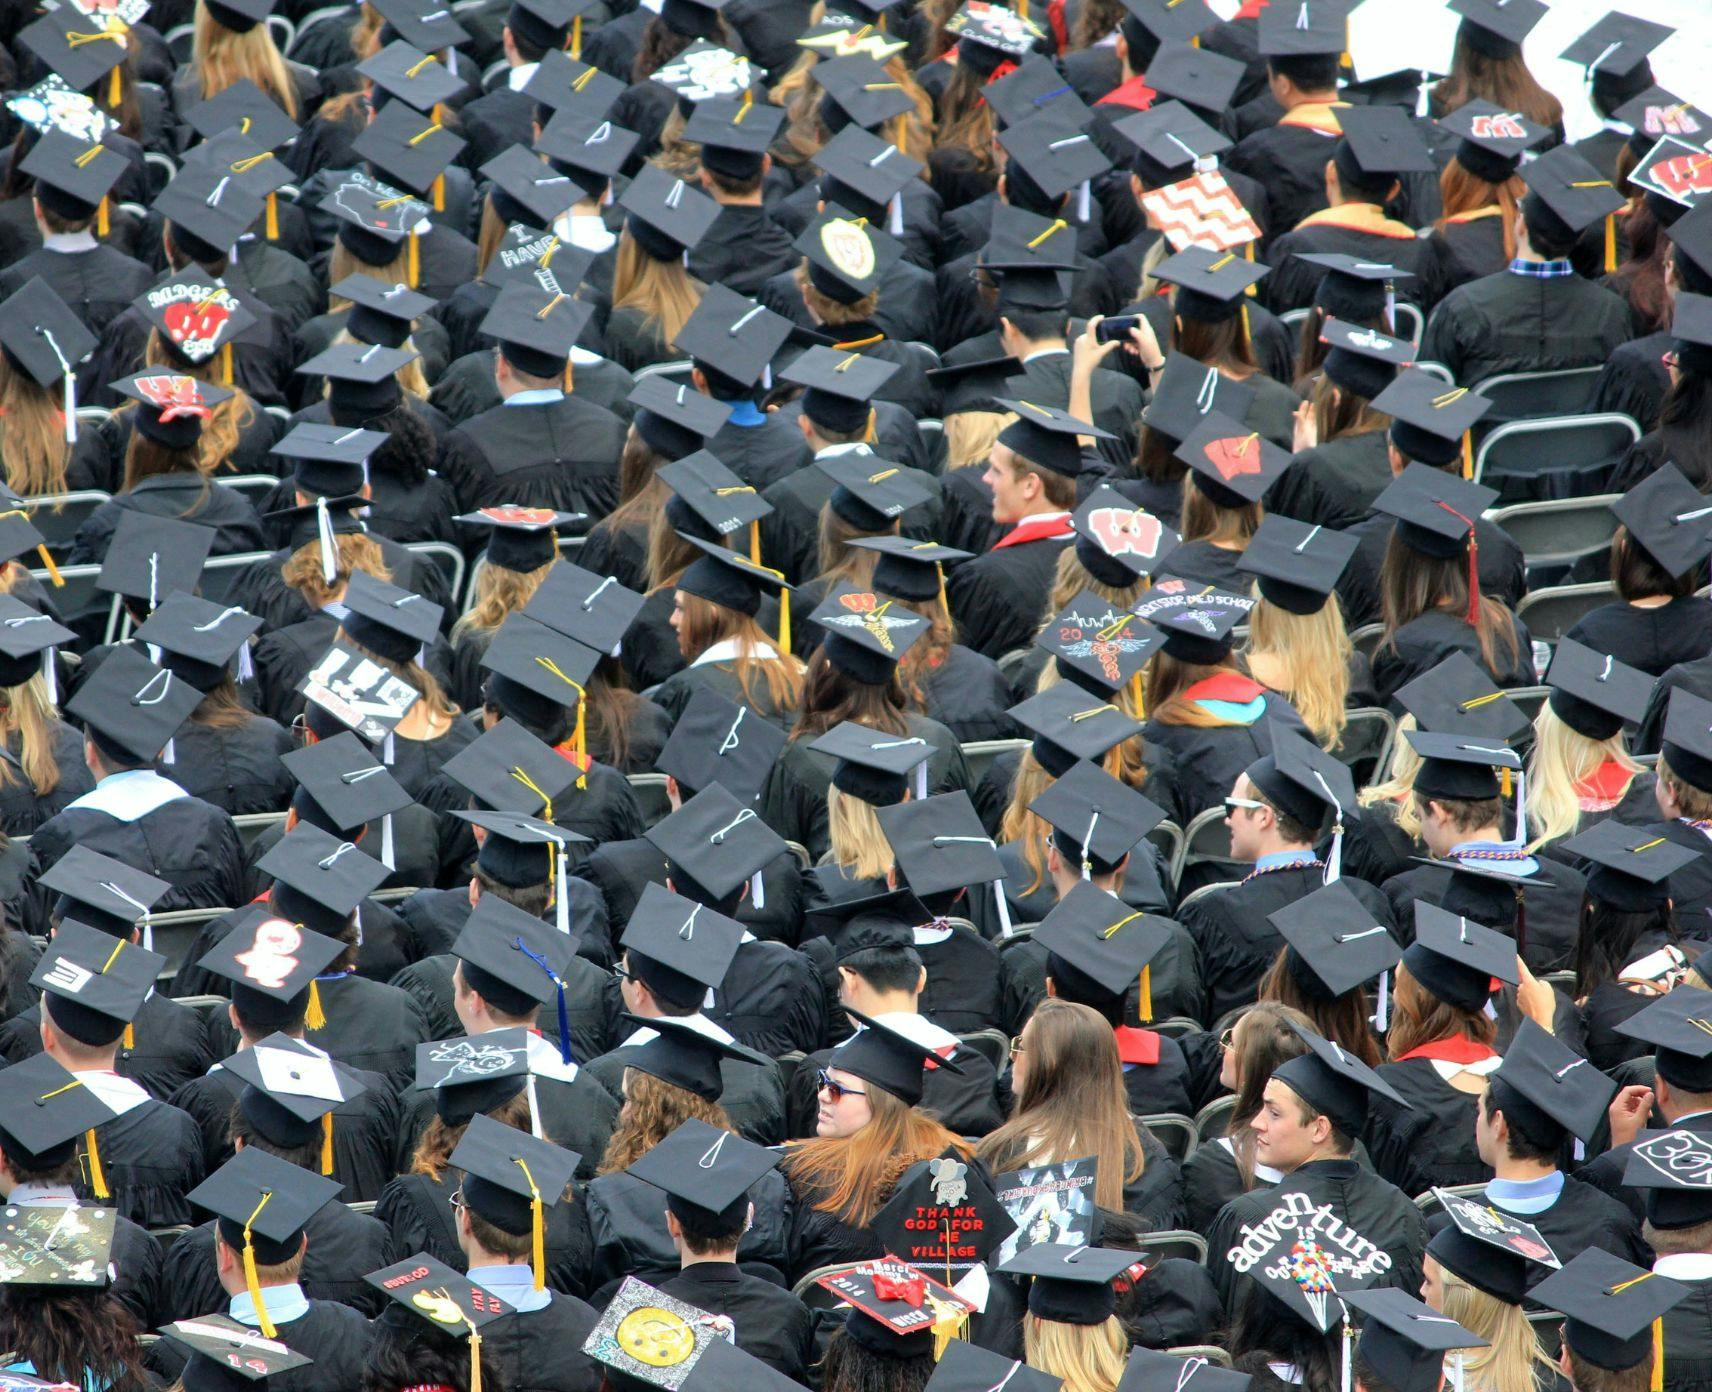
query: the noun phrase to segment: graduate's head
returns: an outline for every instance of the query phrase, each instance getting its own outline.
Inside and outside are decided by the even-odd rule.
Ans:
[[[995,494],[991,515],[999,525],[1010,526],[1030,515],[1052,511],[1067,511],[1075,504],[1075,480],[1069,476],[1038,466],[1000,439],[994,443],[983,478]]]
[[[926,972],[910,926],[891,912],[861,913],[849,920],[840,933],[835,951],[840,1003],[871,1014],[900,1009],[910,1010],[926,984]]]
[[[1657,800],[1667,815],[1686,817],[1693,821],[1712,817],[1712,792],[1697,785],[1672,766],[1669,753],[1661,753],[1657,767]]]
[[[1627,1368],[1615,1369],[1603,1367],[1578,1354],[1567,1340],[1560,1347],[1558,1368],[1576,1392],[1650,1392],[1653,1382],[1654,1352],[1650,1347],[1641,1361]]]
[[[1492,1080],[1478,1098],[1475,1125],[1477,1151],[1484,1163],[1491,1165],[1501,1159],[1555,1165],[1563,1140],[1562,1127],[1541,1126],[1538,1109],[1519,1105],[1506,1110],[1504,1089],[1496,1080]]]
[[[1268,81],[1273,93],[1283,105],[1288,106],[1298,103],[1306,97],[1336,92],[1340,55],[1333,53],[1308,53],[1304,54],[1274,54],[1267,57]]]
[[[1347,1156],[1353,1148],[1353,1137],[1278,1074],[1290,1067],[1287,1063],[1269,1079],[1263,1091],[1260,1107],[1249,1124],[1255,1135],[1256,1161],[1288,1173],[1311,1159]],[[1306,1054],[1290,1063],[1301,1064],[1307,1060]]]

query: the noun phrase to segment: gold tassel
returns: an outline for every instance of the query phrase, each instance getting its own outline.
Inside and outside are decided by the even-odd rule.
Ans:
[[[1138,721],[1145,719],[1145,706],[1144,689],[1142,681],[1142,675],[1139,671],[1130,678],[1131,696],[1134,708],[1131,716]]]
[[[936,570],[938,578],[938,584],[939,600],[943,615],[948,623],[952,622],[948,601],[943,564],[936,562]]]
[[[1465,431],[1462,437],[1462,477],[1466,480],[1472,480],[1474,475],[1474,463],[1471,434]]]
[[[333,1114],[329,1112],[323,1115],[323,1135],[321,1151],[321,1174],[326,1177],[332,1177],[334,1166],[333,1133]]]
[[[573,735],[573,749],[576,756],[579,773],[576,783],[578,790],[587,790],[586,764],[588,760],[586,744],[586,690],[579,685],[575,727]]]
[[[791,655],[790,592],[781,588],[780,597],[780,608],[779,641],[782,652],[787,656]]]
[[[128,1052],[135,1050],[135,1027],[133,1022],[127,1022],[122,1037],[122,1047]]]
[[[109,96],[109,104],[115,113],[122,103],[122,82],[121,78],[122,64],[122,59],[121,63],[114,66],[110,73]]]
[[[268,1313],[260,1287],[252,1237],[252,1225],[272,1196],[272,1190],[263,1193],[260,1201],[245,1224],[243,1232],[243,1265],[246,1287],[254,1305],[261,1333],[268,1339],[277,1338],[277,1331]]]
[[[233,352],[231,344],[229,342],[221,348],[221,371],[223,376],[224,384],[229,387],[234,384],[234,375]]]
[[[311,1031],[318,1031],[326,1027],[327,1020],[318,990],[318,983],[312,979],[309,989],[309,997],[305,1020],[306,1028]]]
[[[761,565],[760,539],[757,520],[750,523],[750,561],[757,565]]]
[[[1664,1333],[1662,1317],[1653,1321],[1652,1327],[1653,1349],[1653,1364],[1650,1382],[1650,1392],[1663,1392],[1664,1382],[1663,1372],[1664,1368]]]
[[[1245,301],[1240,308],[1242,328],[1245,343],[1252,347],[1252,338],[1248,305]]]
[[[445,183],[445,176],[441,174],[435,178],[432,187],[432,193],[433,205],[436,211],[444,211]]]
[[[411,288],[418,288],[420,272],[419,263],[418,238],[413,232],[407,239],[408,244],[407,257],[407,277]]]
[[[1604,232],[1604,268],[1607,274],[1612,273],[1617,269],[1617,250],[1614,214],[1606,216]]]
[[[107,197],[103,196],[98,205],[97,220],[98,235],[104,239],[110,234],[110,222],[109,201]]]
[[[571,57],[579,60],[582,43],[582,15],[578,14],[573,20],[570,42]]]
[[[47,547],[44,545],[37,548],[38,554],[49,574],[52,584],[56,587],[63,587],[65,583],[54,559]]]
[[[266,236],[269,241],[277,242],[279,238],[279,230],[276,195],[270,192],[266,199]]]
[[[1511,771],[1508,767],[1500,768],[1501,779],[1501,795],[1507,798],[1512,795],[1512,784]]]
[[[92,1127],[86,1133],[86,1151],[89,1185],[94,1197],[101,1200],[108,1200],[111,1196],[100,1160],[96,1132]]]
[[[481,1369],[481,1359],[480,1355],[482,1340],[475,1326],[466,1315],[465,1319],[469,1329],[468,1340],[470,1347],[470,1367],[469,1392],[482,1392]]]
[[[1151,981],[1150,966],[1143,966],[1139,978],[1138,1016],[1143,1024],[1151,1023],[1153,1019],[1153,1007],[1151,993]]]
[[[528,1184],[531,1196],[533,1288],[537,1291],[545,1290],[545,1226],[544,1207],[540,1192],[526,1160],[514,1156],[513,1161],[522,1171]]]

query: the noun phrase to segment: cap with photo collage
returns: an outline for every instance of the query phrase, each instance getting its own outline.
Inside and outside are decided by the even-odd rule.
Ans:
[[[273,1145],[296,1149],[320,1142],[319,1174],[330,1177],[334,1170],[334,1111],[369,1090],[358,1074],[312,1046],[283,1033],[275,1033],[235,1052],[218,1067],[243,1082],[237,1106],[258,1135]]]
[[[490,183],[489,193],[495,214],[505,223],[519,223],[532,227],[549,228],[586,195],[584,189],[567,173],[551,166],[525,145],[513,144],[484,163],[478,172]]]
[[[822,173],[820,190],[823,201],[887,216],[888,231],[897,236],[904,230],[901,192],[925,167],[887,140],[853,123],[834,135],[813,157],[813,163]]]
[[[1712,991],[1681,984],[1616,1025],[1616,1032],[1652,1047],[1657,1075],[1675,1089],[1694,1093],[1712,1091]]]
[[[1451,1221],[1434,1233],[1426,1252],[1440,1264],[1478,1290],[1506,1304],[1519,1305],[1527,1298],[1534,1267],[1557,1269],[1562,1264],[1538,1228],[1519,1217],[1499,1210],[1482,1198],[1472,1199],[1437,1188],[1433,1190]]]
[[[1403,953],[1403,962],[1413,976],[1432,996],[1471,1013],[1482,1010],[1498,986],[1518,984],[1517,942],[1506,935],[1424,901],[1415,902],[1415,937]]]
[[[1550,136],[1549,130],[1533,122],[1520,112],[1506,109],[1477,98],[1438,119],[1441,128],[1460,138],[1454,158],[1468,172],[1489,183],[1502,184],[1515,175],[1525,154]]]
[[[1272,1075],[1328,1119],[1346,1137],[1360,1136],[1365,1128],[1370,1096],[1378,1096],[1406,1109],[1412,1109],[1411,1104],[1365,1062],[1315,1032],[1292,1022],[1291,1026],[1308,1047],[1308,1052],[1284,1062]]]
[[[1567,1134],[1586,1144],[1605,1120],[1606,1108],[1619,1089],[1615,1081],[1530,1018],[1523,1020],[1498,1069],[1489,1076],[1488,1110],[1502,1112],[1508,1126],[1537,1151],[1551,1151],[1561,1146]]]
[[[629,1166],[627,1173],[665,1192],[667,1209],[680,1219],[698,1227],[728,1230],[743,1224],[753,1187],[780,1164],[780,1154],[699,1119],[689,1117]]]
[[[770,364],[793,330],[789,321],[718,282],[708,286],[696,309],[679,332],[672,346],[694,360],[697,366],[745,389],[770,383]]]
[[[1189,465],[1194,486],[1217,506],[1234,510],[1258,503],[1291,464],[1292,455],[1260,434],[1216,409],[1202,418],[1195,430],[1176,447],[1175,457]]]
[[[780,571],[751,560],[748,556],[681,531],[679,535],[703,553],[687,567],[678,579],[678,589],[697,596],[713,604],[753,617],[759,614],[764,597],[775,594],[779,596],[780,610],[779,646],[787,655],[791,652],[789,596],[793,588]]]
[[[1560,843],[1566,852],[1591,862],[1587,875],[1586,893],[1590,899],[1622,912],[1653,913],[1668,907],[1672,898],[1670,878],[1696,862],[1696,852],[1652,832],[1607,819]]]
[[[483,832],[476,862],[481,871],[499,883],[519,890],[546,884],[549,888],[548,907],[555,911],[552,929],[567,940],[572,932],[568,860],[570,846],[589,843],[589,837],[519,812],[453,812],[452,816]],[[561,1050],[569,1057],[569,1035],[561,1037]]]
[[[1404,1290],[1390,1287],[1344,1293],[1346,1303],[1364,1316],[1356,1356],[1376,1371],[1394,1392],[1438,1392],[1444,1383],[1446,1355],[1468,1349],[1488,1347],[1490,1343],[1452,1319],[1443,1315]]]
[[[853,305],[878,291],[887,275],[903,255],[903,246],[896,238],[834,202],[828,201],[793,244],[793,249],[805,257],[809,281],[815,290],[840,304]]]
[[[1416,349],[1408,338],[1391,336],[1369,327],[1332,318],[1321,328],[1321,342],[1328,346],[1323,366],[1327,377],[1340,389],[1369,400],[1376,398],[1395,382],[1399,370],[1413,364]]]
[[[720,1099],[724,1088],[722,1063],[726,1061],[765,1067],[771,1060],[727,1037],[702,1016],[647,1018],[626,1014],[621,1021],[639,1028],[622,1046],[624,1064],[714,1103]],[[741,937],[742,927],[710,910],[704,910],[693,920],[696,932],[718,930],[724,939],[732,934]],[[631,971],[636,971],[636,958],[631,957]]]
[[[512,367],[529,376],[557,381],[564,376],[572,347],[594,311],[588,302],[570,295],[515,283],[504,286],[481,324],[479,332],[498,340],[501,352]]]
[[[70,3],[46,12],[41,18],[17,31],[18,42],[77,92],[86,92],[119,68],[129,52],[128,37],[116,30],[109,31]],[[115,106],[121,93],[107,92],[109,106]]]
[[[1712,702],[1683,687],[1677,687],[1669,693],[1661,750],[1661,762],[1693,788],[1712,790]]]
[[[698,247],[720,213],[720,205],[701,189],[651,164],[645,164],[617,202],[627,215],[624,226],[640,248],[655,260],[676,261]]]
[[[471,1392],[480,1392],[482,1355],[480,1330],[494,1321],[515,1313],[515,1307],[489,1292],[466,1275],[426,1253],[417,1253],[381,1270],[367,1274],[364,1279],[407,1312],[444,1335],[467,1342],[470,1367],[467,1385]]]
[[[1032,734],[1032,748],[1035,758],[1051,776],[1060,777],[1079,760],[1099,761],[1112,748],[1141,734],[1143,724],[1113,699],[1102,700],[1072,681],[1060,681],[1008,710],[1009,717]]]
[[[685,141],[701,146],[701,164],[711,175],[737,181],[748,181],[760,177],[769,147],[786,119],[783,108],[766,101],[756,102],[752,87],[736,97],[713,97],[697,101],[681,135]]]
[[[56,647],[76,640],[75,632],[11,595],[0,595],[0,689],[23,685],[39,672],[45,677],[49,701],[57,702]],[[25,519],[17,519],[33,536],[40,537]],[[7,524],[0,521],[0,538],[8,534]]]
[[[4,99],[3,106],[23,125],[39,133],[58,130],[91,144],[101,142],[117,125],[89,96],[72,90],[62,78],[50,71],[43,79],[27,89],[16,91]]]
[[[917,799],[927,797],[928,763],[939,750],[920,736],[900,736],[872,729],[853,721],[843,721],[814,740],[808,748],[834,760],[831,783],[839,792],[877,807],[898,805],[912,792]]]
[[[277,1340],[264,1338],[257,1330],[223,1314],[209,1314],[162,1325],[159,1332],[164,1337],[190,1351],[180,1376],[186,1392],[256,1392],[268,1378],[309,1367],[314,1360]]]
[[[563,737],[553,735],[570,716],[573,724],[568,736],[579,789],[587,788],[587,775],[581,764],[587,758],[586,687],[602,655],[543,623],[520,613],[511,613],[494,634],[480,660],[487,701],[563,743]]]
[[[655,768],[677,782],[681,796],[689,799],[705,788],[716,785],[725,788],[741,805],[753,807],[771,770],[787,740],[780,728],[704,686],[696,690],[678,717],[669,736],[655,760]]]
[[[1125,117],[1113,125],[1136,149],[1131,161],[1132,170],[1147,188],[1163,188],[1189,176],[1201,167],[1201,161],[1211,160],[1231,147],[1232,141],[1179,100],[1157,101],[1148,109]]]
[[[1267,514],[1250,540],[1238,564],[1238,570],[1255,576],[1263,600],[1298,616],[1316,614],[1324,608],[1360,542],[1354,534],[1300,522],[1278,514]]]
[[[1035,640],[1036,645],[1052,655],[1057,673],[1080,689],[1099,698],[1109,698],[1113,692],[1128,686],[1135,701],[1142,699],[1141,677],[1152,654],[1162,645],[1163,636],[1155,627],[1090,590],[1083,590],[1061,611],[1044,625]]]
[[[64,218],[81,221],[94,217],[115,184],[128,171],[127,157],[100,141],[93,142],[54,128],[43,134],[20,165],[21,172],[36,180],[35,193],[45,210]]]
[[[1166,818],[1166,812],[1136,790],[1092,762],[1080,760],[1029,803],[1029,810],[1052,826],[1054,843],[1066,861],[1080,866],[1082,879],[1113,874],[1138,843]]]
[[[1027,1297],[1029,1315],[1039,1319],[1079,1326],[1101,1325],[1115,1314],[1116,1293],[1112,1284],[1140,1259],[1136,1251],[1046,1242],[1033,1244],[994,1269],[1012,1277],[1031,1277]]]
[[[642,138],[635,132],[616,125],[603,116],[569,106],[555,113],[536,142],[535,151],[547,157],[552,172],[569,179],[578,199],[601,196],[629,160]],[[524,147],[513,147],[521,153],[528,154]],[[532,171],[531,182],[539,189]]]
[[[1460,387],[1449,385],[1440,377],[1409,365],[1403,368],[1381,394],[1372,399],[1373,408],[1391,416],[1390,443],[1412,463],[1405,476],[1418,465],[1440,467],[1462,459],[1464,479],[1472,473],[1472,446],[1467,432],[1491,410],[1491,402]],[[1404,539],[1418,538],[1413,527]]]
[[[1165,634],[1164,651],[1182,662],[1215,665],[1223,661],[1235,644],[1234,628],[1244,624],[1255,602],[1251,597],[1229,593],[1211,585],[1192,584],[1176,577],[1161,577],[1135,606],[1136,616],[1149,620]]]
[[[1618,1373],[1663,1357],[1662,1317],[1689,1296],[1692,1287],[1653,1270],[1639,1267],[1599,1247],[1588,1247],[1534,1288],[1532,1295],[1551,1309],[1563,1312],[1562,1341],[1575,1357],[1599,1369]]]
[[[461,1190],[464,1203],[475,1214],[509,1236],[531,1236],[532,1289],[538,1292],[546,1290],[546,1245],[547,1213],[560,1202],[582,1158],[579,1154],[479,1113],[471,1119],[446,1163],[462,1173]]]
[[[234,925],[223,940],[200,958],[196,966],[230,982],[230,994],[234,1007],[250,1026],[274,1029],[302,1028],[309,1013],[322,1019],[315,979],[345,952],[345,943],[278,915],[283,911],[270,906],[254,906]]]
[[[639,378],[626,403],[635,408],[633,419],[638,433],[650,448],[667,461],[678,460],[702,450],[706,441],[721,429],[731,413],[731,406],[704,394],[685,382],[673,382],[661,374]]]
[[[1286,57],[1336,55],[1344,53],[1348,43],[1347,26],[1348,11],[1352,8],[1350,0],[1299,0],[1298,5],[1276,5],[1261,13],[1258,31],[1258,49],[1263,57]]]
[[[1614,215],[1624,207],[1625,199],[1612,182],[1569,147],[1560,145],[1523,166],[1518,172],[1529,191],[1522,201],[1523,218],[1558,245],[1569,247],[1579,232],[1604,218],[1606,228],[1606,265],[1613,270],[1616,255]]]
[[[1388,927],[1375,921],[1372,913],[1340,879],[1324,885],[1294,903],[1268,915],[1268,921],[1285,941],[1285,967],[1306,996],[1320,1003],[1331,1003],[1379,978],[1378,1011],[1382,1028],[1389,1014],[1388,974],[1402,958],[1402,950]]]
[[[1624,1188],[1644,1190],[1644,1211],[1647,1224],[1662,1231],[1696,1227],[1712,1220],[1712,1140],[1697,1131],[1681,1125],[1674,1130],[1644,1131],[1631,1146],[1622,1178]]]
[[[1655,682],[1650,675],[1566,637],[1558,640],[1545,679],[1551,689],[1549,703],[1555,715],[1578,734],[1595,741],[1609,740],[1627,725],[1638,725],[1644,717]]]
[[[522,94],[535,104],[538,117],[569,110],[598,120],[605,118],[625,88],[625,83],[557,47],[549,45],[522,89]]]
[[[554,803],[570,789],[578,778],[577,766],[528,731],[524,726],[507,716],[446,762],[443,770],[470,793],[480,810],[517,812],[556,822]]]
[[[1130,1352],[1116,1392],[1246,1392],[1253,1379],[1249,1374],[1235,1372],[1203,1357],[1183,1357],[1138,1346]],[[954,1392],[989,1392],[988,1387],[960,1389]],[[1053,1388],[1037,1387],[1030,1392],[1056,1392]],[[1031,1371],[1019,1365],[1019,1373]]]
[[[848,1072],[888,1092],[909,1106],[916,1106],[921,1100],[926,1067],[930,1065],[960,1075],[964,1071],[952,1058],[896,1029],[847,1005],[840,1005],[841,1010],[861,1027],[831,1052],[825,1067]]]
[[[1083,472],[1081,436],[1098,440],[1114,438],[1111,434],[1060,409],[1018,399],[998,398],[997,409],[1016,414],[1017,419],[1001,430],[997,441],[1031,465],[1075,480]]]
[[[669,861],[674,886],[686,897],[715,906],[725,906],[742,888],[745,880],[751,881],[750,892],[758,907],[763,906],[761,870],[789,851],[785,843],[755,812],[718,784],[701,789],[668,816],[644,831],[644,835]]]
[[[676,530],[714,543],[748,528],[748,551],[753,559],[759,559],[759,520],[773,513],[774,508],[709,450],[701,449],[658,467],[656,475],[673,494],[665,502],[666,521]]]
[[[67,713],[83,724],[91,740],[107,759],[127,768],[153,763],[201,701],[204,694],[150,661],[136,648],[115,647],[64,706]],[[209,529],[195,528],[211,536]]]
[[[1075,883],[1036,929],[1040,945],[1048,951],[1045,975],[1074,992],[1078,999],[1123,999],[1133,983],[1138,987],[1138,1017],[1144,1024],[1154,1019],[1150,962],[1171,942],[1171,921],[1131,907],[1115,895],[1084,880]],[[1077,839],[1087,834],[1087,822],[1071,833]]]

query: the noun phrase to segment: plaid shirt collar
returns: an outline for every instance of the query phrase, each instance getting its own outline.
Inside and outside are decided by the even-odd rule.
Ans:
[[[1511,273],[1531,277],[1545,279],[1569,277],[1575,273],[1569,259],[1558,259],[1542,261],[1529,261],[1518,258],[1512,260],[1508,268]]]

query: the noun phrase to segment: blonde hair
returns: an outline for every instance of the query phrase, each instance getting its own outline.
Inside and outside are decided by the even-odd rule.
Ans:
[[[1527,785],[1529,819],[1536,833],[1529,850],[1573,833],[1581,821],[1584,809],[1577,786],[1608,761],[1616,762],[1632,774],[1640,771],[1640,765],[1629,756],[1625,734],[1621,730],[1606,740],[1595,741],[1573,729],[1558,716],[1546,702],[1534,721],[1535,743],[1529,759]]]
[[[627,228],[621,232],[615,257],[611,295],[612,309],[633,308],[641,311],[643,326],[654,331],[665,345],[675,342],[684,325],[699,307],[705,288],[679,260],[661,260],[645,253]]]
[[[299,593],[311,609],[318,610],[341,597],[352,573],[361,570],[389,584],[392,577],[378,543],[366,533],[348,533],[335,536],[337,569],[334,581],[329,586],[323,574],[318,540],[312,539],[297,549],[282,568],[281,577],[285,584]]]
[[[1522,1306],[1500,1300],[1472,1286],[1441,1263],[1442,1313],[1488,1342],[1488,1347],[1467,1350],[1462,1356],[1466,1386],[1477,1392],[1536,1392],[1539,1386],[1549,1385],[1556,1366],[1543,1353]]]
[[[883,879],[896,864],[889,843],[881,830],[875,808],[865,800],[846,793],[835,786],[829,786],[827,796],[829,842],[834,863],[850,878]]]
[[[190,364],[170,350],[159,329],[151,331],[145,350],[145,365],[170,368],[174,372],[214,385],[228,385],[233,395],[213,407],[201,430],[197,448],[198,468],[206,476],[214,474],[230,461],[236,450],[242,434],[256,419],[257,409],[248,394],[235,384],[225,384],[219,365],[221,355],[217,354],[200,363]],[[134,409],[136,403],[128,402],[120,409]]]
[[[399,239],[392,261],[376,265],[363,261],[341,240],[334,237],[326,280],[329,285],[337,284],[350,275],[362,274],[390,283],[408,283],[408,239]]]
[[[0,355],[0,453],[9,487],[26,497],[65,491],[70,447],[64,439],[64,425],[58,392],[43,387]]]
[[[556,556],[532,571],[523,572],[484,561],[475,572],[473,597],[470,607],[455,623],[451,634],[454,639],[471,632],[490,632],[498,629],[507,617],[523,608],[532,598],[558,560]]]
[[[407,362],[393,374],[402,392],[421,401],[427,402],[430,391],[422,366],[422,360],[420,355]],[[349,344],[362,344],[351,333],[348,327],[342,327],[330,346]],[[416,351],[412,337],[407,336],[400,346],[405,351]],[[327,378],[323,380],[322,396],[329,399],[331,392],[331,379]]]
[[[978,464],[985,464],[1002,430],[1017,419],[1016,414],[982,411],[960,411],[946,418],[943,424],[947,452],[946,471]]]
[[[1246,649],[1249,659],[1263,657],[1275,665],[1276,689],[1290,700],[1321,745],[1329,750],[1337,746],[1347,722],[1346,703],[1350,687],[1349,666],[1354,654],[1338,602],[1331,598],[1313,614],[1304,615],[1288,611],[1262,598],[1256,585],[1257,602],[1249,615],[1250,633]]]
[[[248,78],[295,120],[299,117],[296,91],[285,62],[276,45],[267,24],[261,23],[244,32],[231,30],[214,18],[205,0],[198,0],[194,23],[193,60],[202,99],[207,100]]]
[[[1065,608],[1084,590],[1091,591],[1118,610],[1132,609],[1150,586],[1150,580],[1138,576],[1124,586],[1111,586],[1099,580],[1087,570],[1077,555],[1074,545],[1061,549],[1057,560],[1047,609],[1048,619]]]
[[[45,679],[39,671],[23,683],[0,693],[0,742],[8,746],[13,733],[19,736],[19,761],[23,775],[38,797],[54,792],[60,782],[61,771],[54,754],[52,724],[57,713],[48,697]],[[0,785],[13,786],[18,780],[18,774],[10,758],[0,760]]]
[[[1114,1392],[1122,1377],[1130,1345],[1115,1314],[1096,1325],[1080,1325],[1047,1320],[1031,1313],[1024,1317],[1025,1361],[1029,1366],[1063,1379],[1064,1392]]]
[[[1396,826],[1412,839],[1419,840],[1422,829],[1417,806],[1413,797],[1414,782],[1422,763],[1421,757],[1404,736],[1418,727],[1413,714],[1406,714],[1399,718],[1388,778],[1382,783],[1371,784],[1359,792],[1358,799],[1363,807],[1386,803],[1393,804]]]

